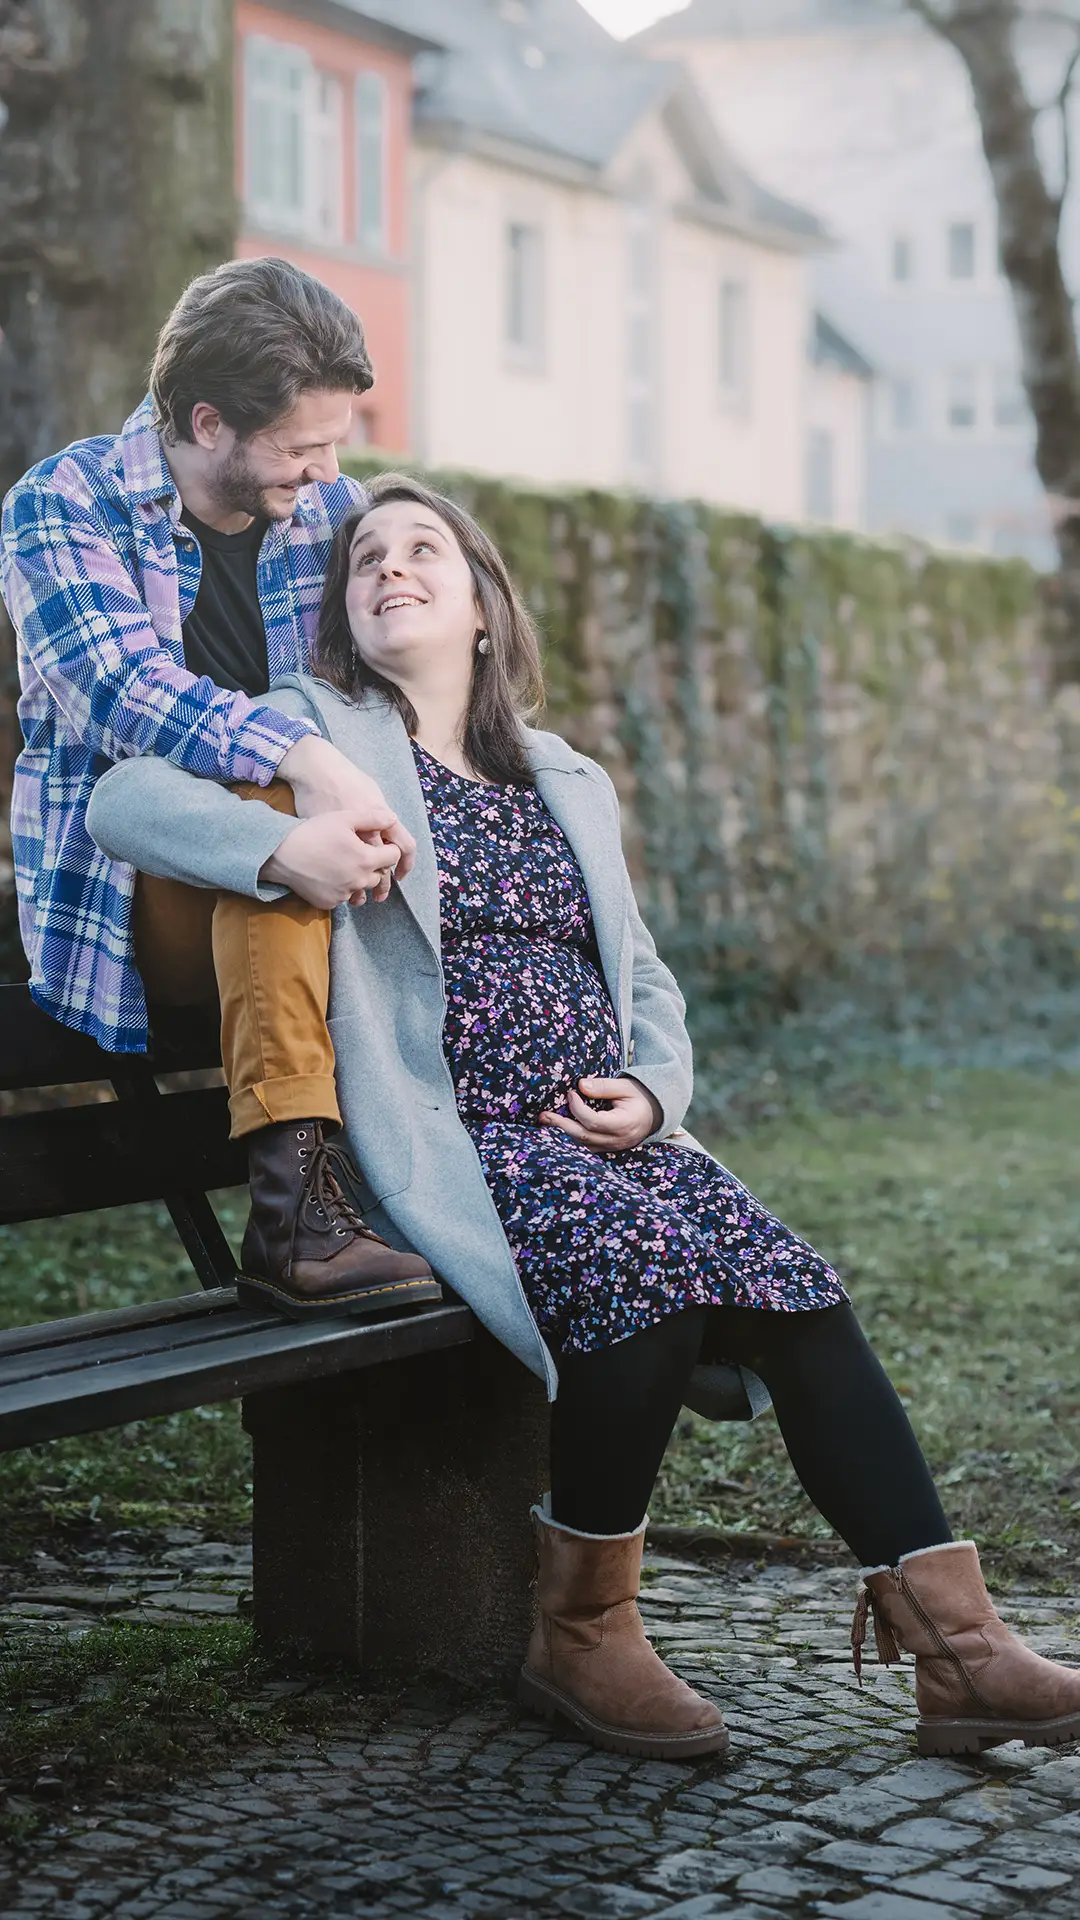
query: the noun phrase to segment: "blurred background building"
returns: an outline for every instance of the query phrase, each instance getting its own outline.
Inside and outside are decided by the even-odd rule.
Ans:
[[[814,296],[835,323],[868,355],[878,373],[869,456],[867,523],[872,532],[907,531],[947,544],[1053,563],[1044,510],[1032,465],[1032,429],[1020,382],[1016,331],[1008,290],[997,269],[995,210],[967,80],[959,59],[898,0],[694,0],[658,23],[631,43],[661,60],[685,61],[740,154],[773,191],[798,193],[826,223],[838,244],[810,262]]]
[[[358,410],[357,436],[426,461],[556,484],[634,487],[669,496],[694,496],[778,518],[857,528],[867,524],[867,450],[872,368],[834,311],[815,302],[816,264],[833,245],[825,225],[798,193],[770,191],[747,169],[710,73],[698,80],[692,60],[656,58],[657,49],[620,46],[575,0],[241,0],[238,10],[238,156],[245,253],[280,250],[336,287],[365,318],[379,382]]]

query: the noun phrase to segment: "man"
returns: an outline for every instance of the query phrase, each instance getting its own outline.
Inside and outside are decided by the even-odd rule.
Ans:
[[[370,1236],[344,1195],[338,1175],[349,1171],[327,1136],[339,1123],[331,1057],[297,1062],[296,1007],[327,988],[311,958],[310,900],[385,897],[394,868],[407,873],[415,847],[377,789],[307,723],[287,718],[261,700],[274,678],[306,668],[332,535],[363,490],[340,473],[335,448],[350,428],[354,398],[374,380],[359,319],[329,288],[280,259],[230,262],[191,283],[164,324],[151,370],[150,393],[118,434],[79,442],[33,467],[5,500],[0,541],[0,584],[17,633],[24,746],[14,773],[12,824],[21,929],[36,1002],[116,1053],[147,1050],[150,1001],[184,1003],[213,997],[212,897],[148,879],[102,855],[86,831],[86,811],[97,778],[121,757],[151,753],[250,794],[274,784],[277,806],[302,817],[280,850],[278,872],[292,887],[288,938],[280,914],[267,926],[261,955],[230,955],[223,1044],[235,1133],[248,1135],[253,1209],[241,1264],[290,1312],[361,1307],[388,1287],[434,1292],[427,1267]],[[257,965],[271,978],[272,992],[252,976]]]

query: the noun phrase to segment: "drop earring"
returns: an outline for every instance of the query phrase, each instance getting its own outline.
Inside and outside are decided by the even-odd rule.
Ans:
[[[489,636],[484,630],[478,636],[476,651],[479,655],[489,655],[491,644]]]

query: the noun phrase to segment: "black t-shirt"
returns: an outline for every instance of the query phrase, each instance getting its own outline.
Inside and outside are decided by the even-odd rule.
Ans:
[[[268,522],[258,517],[245,531],[229,535],[207,525],[185,509],[180,518],[197,538],[202,552],[202,570],[196,600],[182,627],[185,664],[191,673],[211,678],[218,687],[258,695],[268,692],[269,678],[266,630],[257,592],[257,562]]]

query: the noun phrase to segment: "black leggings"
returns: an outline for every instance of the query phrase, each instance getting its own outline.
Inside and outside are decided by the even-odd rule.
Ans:
[[[769,1391],[792,1465],[807,1495],[864,1566],[895,1565],[903,1553],[948,1542],[952,1537],[925,1460],[901,1402],[848,1305],[790,1312],[698,1307],[676,1314],[605,1349],[562,1357],[552,1424],[552,1517],[584,1533],[629,1533],[641,1522],[701,1346],[757,1373]]]

